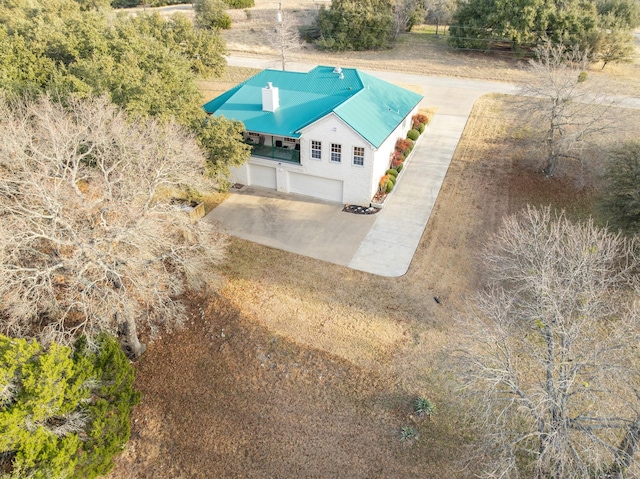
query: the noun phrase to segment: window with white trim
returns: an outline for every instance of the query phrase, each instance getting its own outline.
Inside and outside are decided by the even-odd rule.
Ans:
[[[311,158],[320,160],[322,156],[321,143],[322,142],[313,140],[311,142]]]
[[[341,161],[341,145],[339,144],[332,143],[331,146],[331,162],[338,163],[342,162]]]
[[[364,166],[364,148],[362,147],[355,147],[354,145],[353,150],[353,165],[356,166]]]

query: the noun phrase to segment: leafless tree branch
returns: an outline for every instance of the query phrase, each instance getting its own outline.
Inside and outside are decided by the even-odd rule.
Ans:
[[[66,109],[46,98],[34,103],[10,105],[5,101],[0,102],[0,274],[0,325],[3,333],[15,336],[38,336],[40,340],[67,343],[81,333],[91,337],[103,330],[115,333],[122,322],[133,328],[142,321],[151,326],[180,324],[184,307],[177,299],[187,288],[203,286],[213,266],[223,258],[224,240],[203,222],[193,224],[187,215],[176,210],[162,192],[186,185],[204,189],[204,158],[192,136],[176,124],[151,121],[132,123],[104,98],[84,101],[73,101]]]
[[[637,472],[634,458],[638,443],[640,401],[636,393],[640,384],[637,347],[639,341],[637,295],[638,256],[636,243],[596,227],[591,223],[574,225],[562,215],[553,215],[550,210],[529,208],[525,213],[507,218],[482,257],[492,280],[490,289],[479,295],[464,317],[465,341],[459,357],[464,379],[464,390],[476,398],[479,429],[483,438],[479,451],[488,462],[487,477],[583,478],[620,474],[633,478]]]

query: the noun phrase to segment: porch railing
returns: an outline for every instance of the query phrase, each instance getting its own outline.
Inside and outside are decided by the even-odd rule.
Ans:
[[[299,164],[300,162],[300,152],[299,150],[287,148],[264,145],[251,144],[251,155],[254,156],[289,162]]]

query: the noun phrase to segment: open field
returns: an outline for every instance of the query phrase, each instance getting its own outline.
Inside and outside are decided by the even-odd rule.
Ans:
[[[184,330],[161,335],[136,364],[138,386],[144,398],[134,412],[131,442],[120,458],[111,478],[258,478],[471,478],[474,472],[460,468],[472,439],[465,430],[464,405],[455,388],[455,367],[450,360],[460,329],[457,320],[468,298],[482,285],[482,271],[475,255],[500,224],[502,217],[529,204],[549,204],[566,209],[576,219],[592,212],[600,150],[631,137],[640,126],[638,113],[628,119],[628,129],[602,141],[602,148],[587,152],[584,169],[569,165],[551,179],[537,173],[537,161],[527,154],[522,132],[512,130],[520,115],[517,104],[503,96],[486,96],[477,102],[451,165],[426,230],[408,273],[400,278],[382,278],[231,238],[227,263],[215,274],[221,277],[217,293],[189,298],[191,319]],[[295,60],[374,69],[516,81],[527,78],[522,62],[508,58],[494,59],[480,54],[452,54],[440,39],[417,32],[403,38],[403,47],[395,51],[330,55],[308,50]],[[234,12],[234,29],[224,33],[234,56],[245,52],[276,56],[266,47],[263,36],[278,3],[258,1],[254,10]],[[620,91],[640,93],[640,71],[637,63],[605,70]],[[252,71],[232,68],[220,82],[202,82],[204,94],[211,97],[244,79]],[[420,395],[433,399],[439,410],[431,421],[413,417],[412,402]],[[287,10],[308,19],[321,2],[283,3]],[[402,426],[415,426],[420,436],[411,442],[399,439]]]
[[[445,35],[435,36],[433,26],[417,25],[412,32],[401,36],[397,46],[391,50],[371,52],[342,52],[337,54],[319,51],[308,45],[298,52],[287,55],[287,60],[322,65],[336,65],[374,70],[389,70],[426,75],[450,76],[503,81],[516,83],[527,80],[528,76],[526,60],[518,58],[508,52],[504,53],[460,52],[448,47]],[[230,54],[269,57],[273,58],[272,68],[281,68],[277,51],[270,46],[270,37],[274,31],[276,11],[280,2],[265,0],[256,0],[256,6],[246,10],[229,10],[233,23],[231,30],[222,31]],[[592,65],[590,73],[597,76],[605,75],[612,89],[620,93],[635,96],[640,96],[640,50],[637,50],[635,61],[630,63],[607,65],[604,72],[600,71],[601,64]],[[331,5],[327,0],[307,1],[283,0],[282,7],[285,15],[293,16],[299,25],[308,25],[312,23],[319,8]],[[636,44],[640,49],[640,37],[636,36]]]

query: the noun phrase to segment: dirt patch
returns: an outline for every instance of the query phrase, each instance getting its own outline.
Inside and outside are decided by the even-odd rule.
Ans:
[[[412,398],[398,390],[389,390],[388,379],[313,348],[303,348],[254,322],[246,320],[234,306],[222,297],[212,301],[191,301],[191,320],[188,329],[165,337],[155,343],[137,365],[137,383],[145,398],[135,414],[130,446],[119,460],[120,466],[111,476],[121,478],[276,478],[315,477],[338,478],[407,477],[431,470],[424,460],[443,450],[430,448],[428,439],[409,453],[399,440],[400,423],[408,419]],[[427,437],[443,426],[437,422],[424,423],[423,429]]]

